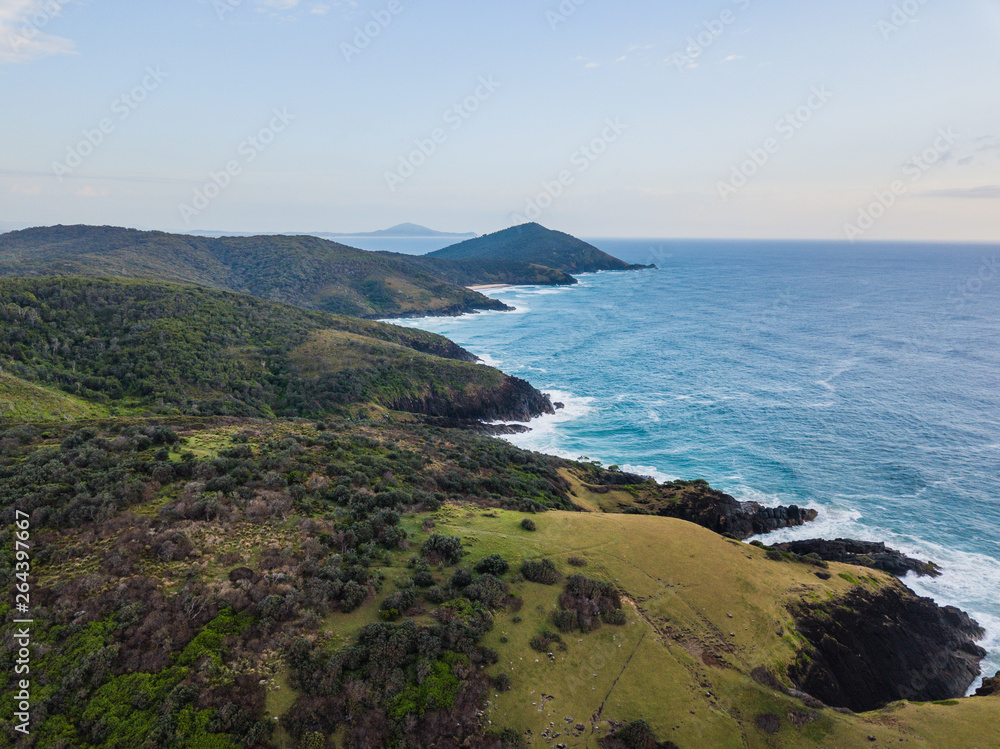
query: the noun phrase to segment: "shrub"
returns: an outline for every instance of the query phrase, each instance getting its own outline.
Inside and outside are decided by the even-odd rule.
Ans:
[[[380,608],[384,611],[393,610],[404,611],[410,608],[414,604],[416,596],[412,589],[403,589],[390,594],[382,602]]]
[[[466,588],[465,595],[471,600],[480,602],[489,609],[497,610],[504,607],[507,596],[506,586],[503,581],[491,574],[484,574],[477,581]]]
[[[552,614],[553,623],[560,632],[567,633],[572,632],[577,626],[577,616],[575,612],[561,609]]]
[[[427,601],[434,604],[441,604],[447,601],[450,597],[447,591],[439,586],[434,586],[429,588],[424,592],[424,596]]]
[[[579,557],[575,556],[571,556],[567,561],[572,566],[581,568],[587,566],[587,562],[583,559]]]
[[[649,724],[642,720],[636,720],[619,727],[609,736],[599,742],[603,749],[677,749],[676,745],[669,741],[659,743]]]
[[[424,543],[421,549],[422,555],[433,561],[438,561],[450,565],[457,564],[463,554],[461,538],[453,536],[444,536],[437,534],[432,534],[430,538]]]
[[[527,531],[535,531],[537,527],[534,521],[529,518],[524,518],[521,523],[521,528]]]
[[[509,675],[503,672],[494,677],[493,682],[495,689],[499,692],[504,693],[509,691],[512,685],[512,681]]]
[[[561,637],[557,634],[544,629],[542,632],[531,639],[529,645],[533,650],[543,653],[548,653],[552,651],[553,645],[557,645],[559,650],[565,650],[566,646]]]
[[[612,609],[607,611],[602,612],[600,616],[602,622],[609,625],[621,626],[627,624],[627,617],[623,609]]]
[[[419,587],[426,588],[434,585],[435,581],[434,577],[429,571],[421,570],[416,573],[413,577],[414,584]]]
[[[491,554],[476,564],[475,571],[482,574],[489,574],[497,576],[501,576],[505,574],[509,571],[509,563],[498,554]]]
[[[537,561],[528,560],[523,563],[520,569],[521,574],[527,581],[549,585],[554,584],[558,580],[560,576],[551,560],[545,559]]]
[[[471,583],[473,578],[471,572],[465,568],[458,568],[451,577],[450,584],[457,589],[463,589]]]

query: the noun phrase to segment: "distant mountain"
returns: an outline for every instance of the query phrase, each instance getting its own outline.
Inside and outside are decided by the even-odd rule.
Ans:
[[[117,277],[184,283],[245,293],[310,309],[369,318],[458,314],[471,311],[508,309],[502,303],[464,288],[468,283],[447,280],[432,269],[407,262],[404,257],[368,252],[310,236],[200,237],[108,227],[58,226],[19,231],[0,235],[0,276],[62,276]]]
[[[311,236],[328,239],[337,238],[395,238],[399,239],[414,238],[473,238],[479,235],[472,232],[460,233],[441,232],[413,223],[403,223],[387,229],[370,232],[348,233],[320,232],[294,232],[257,234],[246,232],[207,231],[201,230],[189,232],[191,235],[217,238],[224,237],[274,236]]]
[[[384,230],[369,232],[350,234],[320,233],[315,236],[334,237],[371,237],[394,238],[473,238],[479,236],[472,232],[460,233],[442,232],[430,229],[426,227],[412,223],[403,223]]]
[[[529,223],[473,239],[430,253],[424,257],[452,260],[499,260],[514,261],[542,266],[571,274],[609,270],[637,270],[655,266],[632,265],[614,257],[583,241],[562,232],[550,230],[536,223]]]

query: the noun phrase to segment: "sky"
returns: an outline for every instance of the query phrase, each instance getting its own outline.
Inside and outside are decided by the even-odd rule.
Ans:
[[[491,3],[409,0],[0,0],[0,231],[23,226],[87,223],[176,231],[370,231],[409,221],[446,231],[487,233],[529,220],[585,237],[673,237],[1000,241],[1000,0],[698,0],[507,0]]]

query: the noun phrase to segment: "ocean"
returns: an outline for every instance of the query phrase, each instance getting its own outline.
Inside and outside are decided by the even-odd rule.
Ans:
[[[659,478],[703,479],[742,500],[802,505],[820,510],[817,522],[767,535],[769,541],[816,537],[882,540],[908,554],[940,563],[945,573],[937,579],[909,577],[904,582],[918,593],[969,611],[987,630],[985,676],[1000,668],[1000,246],[881,243],[706,241],[596,239],[597,247],[631,262],[656,263],[658,270],[581,275],[579,286],[502,288],[485,292],[516,308],[516,312],[403,321],[408,325],[443,334],[504,371],[523,378],[567,405],[555,415],[534,420],[531,433],[507,438],[521,447],[572,458],[586,457]]]

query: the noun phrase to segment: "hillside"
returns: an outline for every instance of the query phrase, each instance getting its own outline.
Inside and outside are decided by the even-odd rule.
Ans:
[[[55,415],[71,416],[74,409],[112,408],[116,414],[152,413],[318,416],[345,405],[362,403],[442,417],[524,420],[553,409],[547,399],[524,382],[472,362],[473,356],[443,337],[407,328],[314,312],[246,296],[192,287],[105,279],[48,278],[44,279],[0,279],[0,365],[11,377],[0,384],[0,418],[37,416],[43,408]],[[22,400],[29,385],[52,392],[27,411]]]
[[[191,284],[245,293],[310,309],[363,317],[378,318],[507,309],[502,303],[464,288],[467,284],[450,282],[434,272],[389,255],[368,252],[310,236],[203,237],[139,231],[114,227],[60,226],[0,234],[0,276],[81,276],[131,278]]]
[[[906,746],[916,749],[966,749],[1000,742],[1000,701],[994,697],[959,699],[976,652],[974,624],[911,594],[886,573],[748,546],[677,518],[570,510],[598,501],[615,471],[522,451],[494,439],[394,419],[366,424],[336,418],[320,422],[188,418],[104,420],[85,426],[17,426],[0,433],[0,544],[11,549],[14,508],[31,517],[34,732],[18,747],[202,747],[214,749],[423,747],[505,749],[516,747],[802,749]],[[800,690],[836,684],[845,700],[868,694],[876,701],[861,714]],[[835,669],[826,654],[840,648],[879,663],[881,673]],[[4,736],[12,743],[13,689],[0,692]],[[5,636],[0,657],[8,667],[13,659],[7,602],[1,604]]]
[[[611,270],[638,270],[648,266],[632,265],[613,257],[593,246],[568,234],[548,229],[536,223],[528,223],[470,240],[430,253],[425,257],[453,260],[486,259],[514,261],[539,265],[572,274]]]

